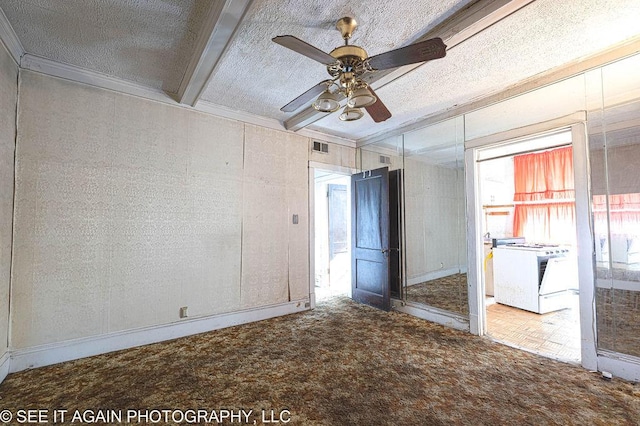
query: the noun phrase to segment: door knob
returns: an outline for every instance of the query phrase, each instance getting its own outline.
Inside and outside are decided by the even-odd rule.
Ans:
[[[392,250],[395,251],[399,251],[399,249],[397,248],[385,248],[387,249],[382,249],[381,251],[385,257],[386,259],[389,255],[389,254]]]

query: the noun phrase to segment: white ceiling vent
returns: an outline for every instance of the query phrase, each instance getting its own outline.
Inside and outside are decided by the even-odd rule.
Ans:
[[[314,141],[313,146],[313,151],[324,153],[328,153],[328,143]]]
[[[391,158],[388,156],[386,156],[380,155],[379,158],[380,163],[383,164],[391,164]]]

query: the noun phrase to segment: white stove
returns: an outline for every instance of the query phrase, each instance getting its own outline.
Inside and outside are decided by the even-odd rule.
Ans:
[[[511,249],[533,251],[540,254],[537,255],[546,255],[565,254],[569,254],[569,249],[558,245],[552,245],[530,244],[523,243],[521,244],[508,244],[499,247],[503,248],[507,248]]]
[[[542,314],[568,307],[567,291],[571,288],[577,288],[577,259],[571,253],[569,248],[555,245],[523,244],[508,244],[493,248],[494,294],[495,302]]]

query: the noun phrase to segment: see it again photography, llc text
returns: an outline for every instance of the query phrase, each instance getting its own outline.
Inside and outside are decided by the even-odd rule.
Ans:
[[[259,411],[240,409],[236,410],[228,409],[207,410],[203,409],[136,409],[116,410],[100,409],[96,410],[36,409],[21,409],[14,412],[7,410],[0,411],[0,422],[4,423],[15,422],[19,424],[34,424],[67,423],[90,424],[119,423],[156,423],[217,424],[225,423],[250,424],[285,424],[291,422],[291,414],[289,410],[264,409]]]

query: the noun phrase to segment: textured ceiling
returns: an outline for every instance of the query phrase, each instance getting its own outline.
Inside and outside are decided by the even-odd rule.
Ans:
[[[241,25],[236,36],[218,66],[202,99],[237,110],[245,111],[262,116],[283,120],[292,114],[283,114],[279,109],[306,90],[329,77],[324,65],[271,42],[272,38],[279,35],[291,34],[328,53],[344,43],[340,34],[335,28],[336,21],[343,16],[353,17],[360,23],[350,42],[364,48],[370,56],[396,48],[416,38],[467,4],[469,0],[445,0],[417,2],[413,0],[379,1],[309,0],[256,0]],[[343,135],[349,137],[348,129]]]
[[[27,53],[98,72],[172,93],[177,91],[193,51],[200,27],[210,5],[209,0],[0,0],[0,5]]]
[[[368,115],[356,122],[341,123],[334,112],[308,127],[328,134],[359,140],[389,131],[427,116],[502,90],[540,73],[603,50],[639,34],[640,0],[584,0],[576,1],[536,0],[498,23],[449,50],[445,58],[429,62],[383,87],[372,85],[394,116],[383,123],[374,123]],[[342,16],[354,16],[360,24],[351,42],[365,48],[370,56],[410,43],[475,0],[398,0],[381,2],[360,0],[254,0],[214,71],[201,99],[227,108],[281,121],[295,115],[282,113],[280,107],[328,76],[323,65],[272,42],[273,36],[291,34],[327,52],[343,43],[334,23]],[[0,0],[0,5],[27,53],[94,71],[172,93],[177,91],[188,64],[194,54],[194,48],[212,0]]]
[[[359,139],[470,101],[489,93],[494,93],[525,79],[571,61],[597,52],[639,34],[640,0],[587,0],[560,2],[556,0],[537,0],[477,35],[448,51],[445,58],[427,63],[383,88],[376,90],[394,116],[381,125],[375,125],[369,116],[355,122],[341,123],[335,113],[313,124],[309,128],[355,139]]]

